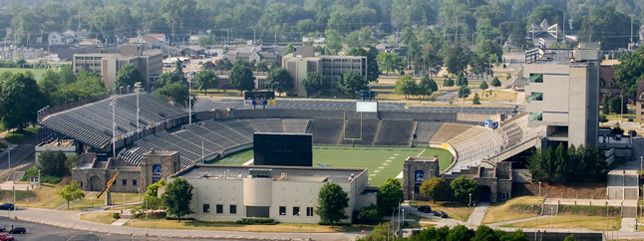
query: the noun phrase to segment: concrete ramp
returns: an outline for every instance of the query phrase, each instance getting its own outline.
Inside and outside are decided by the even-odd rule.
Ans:
[[[639,178],[636,170],[612,170],[607,175],[607,184],[608,200],[639,200]]]

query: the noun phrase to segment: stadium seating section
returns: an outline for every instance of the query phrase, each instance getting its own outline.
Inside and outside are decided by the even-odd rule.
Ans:
[[[119,157],[132,165],[139,165],[142,155],[152,149],[158,150],[179,151],[183,168],[201,160],[203,151],[203,157],[207,158],[231,149],[245,145],[252,144],[253,132],[292,133],[305,133],[308,126],[309,120],[303,119],[238,119],[227,121],[217,121],[211,120],[184,126],[182,130],[174,132],[163,132],[143,138],[142,140],[135,142],[133,146],[123,150],[119,153]]]
[[[96,102],[53,114],[46,117],[41,121],[41,125],[54,131],[96,148],[103,148],[111,143],[112,135],[112,108],[110,99],[107,99]],[[158,123],[187,116],[186,112],[146,93],[140,93],[140,127],[145,128],[151,126],[156,126]],[[136,111],[137,105],[136,98],[136,94],[120,95],[116,99],[115,117],[116,127],[116,135],[119,136],[136,131]]]

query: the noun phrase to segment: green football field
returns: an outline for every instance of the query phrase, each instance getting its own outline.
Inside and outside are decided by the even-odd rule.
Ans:
[[[392,178],[397,176],[402,172],[404,160],[410,156],[415,156],[432,157],[438,154],[440,170],[449,167],[451,154],[446,150],[431,148],[421,148],[417,147],[413,148],[385,147],[361,147],[339,146],[313,146],[313,167],[320,167],[360,168],[367,168],[371,186],[378,186],[384,182],[387,178]],[[234,153],[221,159],[210,162],[217,164],[242,164],[254,158],[252,149],[240,152]]]
[[[0,73],[6,72],[17,73],[24,73],[28,71],[32,72],[34,75],[35,80],[40,80],[41,78],[41,77],[46,70],[44,69],[29,69],[11,68],[0,68]]]

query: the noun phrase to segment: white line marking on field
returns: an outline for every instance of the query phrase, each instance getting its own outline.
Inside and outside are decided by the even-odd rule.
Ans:
[[[388,164],[390,163],[385,163],[387,162],[381,164],[384,166],[390,165]]]
[[[389,163],[393,161],[394,160],[386,160],[387,163]]]
[[[403,171],[401,171],[396,177],[396,179],[402,179],[403,177]]]
[[[379,170],[375,170],[374,173],[379,173],[381,171]]]
[[[381,167],[376,167],[379,169],[384,169],[384,167],[380,166]]]
[[[397,153],[392,154],[395,156],[396,156],[400,155]]]
[[[251,165],[253,163],[254,159],[255,158],[252,159],[248,161],[243,164],[245,166]]]
[[[369,176],[371,176],[372,177],[377,175],[375,174],[369,174]]]
[[[419,157],[424,153],[426,149],[424,149],[416,156]]]

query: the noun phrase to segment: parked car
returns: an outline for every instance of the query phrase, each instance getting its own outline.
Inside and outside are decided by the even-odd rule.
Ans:
[[[0,205],[0,210],[12,210],[14,209],[14,205],[11,203],[5,203]]]
[[[14,241],[14,240],[13,236],[10,235],[6,233],[2,233],[1,235],[0,233],[0,241]]]
[[[433,212],[434,216],[442,218],[448,218],[448,216],[445,212],[441,211],[437,211]]]
[[[0,226],[0,233],[2,233],[7,232],[6,228],[4,226]]]
[[[431,207],[428,205],[422,205],[424,206],[420,206],[416,209],[419,211],[425,213],[431,213]]]
[[[22,227],[15,227],[8,232],[11,234],[25,234],[27,232],[26,228]]]

